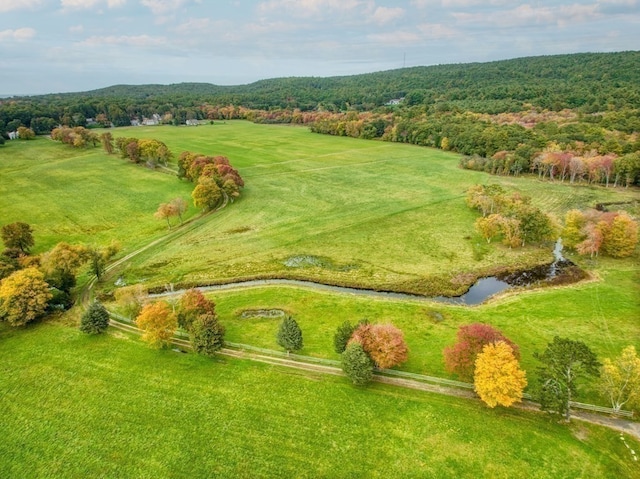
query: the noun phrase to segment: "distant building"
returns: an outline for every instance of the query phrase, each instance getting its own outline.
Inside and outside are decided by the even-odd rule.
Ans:
[[[186,125],[189,126],[198,126],[199,124],[199,120],[195,119],[190,119],[186,120]]]
[[[131,121],[131,126],[140,126],[140,121],[136,119],[132,120]]]
[[[388,106],[393,106],[401,104],[404,100],[404,97],[401,98],[395,99],[393,99],[384,104]]]

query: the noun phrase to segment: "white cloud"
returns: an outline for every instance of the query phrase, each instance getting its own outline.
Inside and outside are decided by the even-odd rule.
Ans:
[[[0,40],[7,41],[24,41],[28,40],[32,38],[36,35],[36,31],[32,28],[20,28],[15,30],[11,29],[0,31]]]
[[[0,13],[4,12],[8,12],[13,10],[28,9],[33,10],[42,5],[42,0],[0,0]]]
[[[272,12],[281,13],[288,13],[296,16],[307,17],[316,16],[324,13],[343,12],[352,11],[359,7],[371,7],[374,3],[370,1],[354,0],[270,0],[259,4],[258,11],[263,14]]]
[[[84,26],[82,25],[75,25],[77,26],[73,26],[69,27],[69,32],[73,34],[79,34],[84,32]]]
[[[554,25],[563,26],[569,24],[581,23],[595,18],[600,15],[596,4],[576,4],[546,7],[533,7],[527,3],[514,9],[488,12],[471,13],[459,12],[453,12],[452,16],[461,23],[465,23],[481,25],[491,25],[499,27],[513,27],[539,25]]]
[[[370,40],[384,44],[386,46],[416,46],[432,40],[438,40],[455,36],[459,32],[441,24],[430,24],[426,23],[417,26],[415,30],[411,31],[405,30],[400,30],[392,32],[387,32],[372,34],[368,36]]]
[[[96,5],[99,0],[61,0],[61,5],[63,9],[87,9],[92,7]]]
[[[383,25],[403,17],[405,14],[405,10],[402,8],[397,8],[377,7],[371,16],[371,20],[379,25]]]
[[[154,15],[166,15],[172,13],[182,7],[189,0],[141,0],[141,4],[146,7],[149,8]]]
[[[153,37],[148,35],[126,36],[128,35],[116,36],[93,36],[88,38],[81,42],[81,45],[92,46],[121,45],[135,47],[149,47],[162,46],[167,44],[167,39],[163,37]]]
[[[60,0],[61,6],[63,10],[75,10],[88,9],[106,3],[108,8],[114,8],[122,6],[126,4],[126,0]]]

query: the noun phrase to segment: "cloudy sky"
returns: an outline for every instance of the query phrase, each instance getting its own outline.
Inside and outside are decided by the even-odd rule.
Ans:
[[[0,94],[31,94],[89,90],[115,84],[206,82],[224,85],[249,83],[260,79],[289,76],[324,76],[347,75],[421,65],[476,62],[546,54],[640,50],[640,0],[532,0],[525,2],[505,0],[169,0],[0,0]]]

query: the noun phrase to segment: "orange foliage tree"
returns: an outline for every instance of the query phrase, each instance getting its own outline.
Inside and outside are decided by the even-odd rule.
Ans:
[[[512,347],[502,340],[495,343],[485,345],[475,361],[474,387],[480,398],[484,402],[491,408],[500,405],[507,407],[522,400],[523,391],[527,384],[526,373],[520,368],[519,363],[514,354]]]
[[[170,305],[165,301],[158,301],[144,306],[136,319],[136,324],[143,332],[142,339],[148,343],[151,347],[160,348],[169,345],[172,337],[177,329],[177,320]]]
[[[391,324],[361,324],[354,332],[349,343],[356,342],[362,345],[363,350],[367,353],[376,366],[383,369],[390,368],[400,364],[406,361],[408,356],[408,349],[401,330]]]

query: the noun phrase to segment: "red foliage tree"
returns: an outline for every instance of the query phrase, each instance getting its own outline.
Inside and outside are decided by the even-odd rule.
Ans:
[[[401,330],[391,324],[361,324],[354,332],[349,343],[354,342],[361,344],[363,349],[369,356],[378,368],[384,369],[393,367],[406,361],[408,356],[408,350]]]
[[[207,299],[201,291],[197,289],[189,289],[181,296],[178,311],[178,323],[183,328],[189,330],[195,319],[201,315],[209,315],[213,317],[217,317],[215,310],[215,303]]]
[[[445,347],[443,352],[446,370],[452,373],[457,374],[459,378],[465,381],[472,381],[474,375],[476,357],[482,350],[485,345],[503,341],[512,348],[514,356],[519,360],[520,356],[519,349],[517,345],[507,338],[498,330],[489,325],[480,323],[472,323],[472,324],[461,326],[458,330],[455,344]]]

